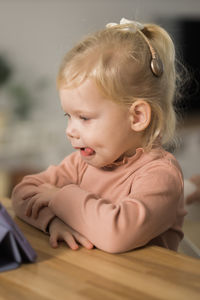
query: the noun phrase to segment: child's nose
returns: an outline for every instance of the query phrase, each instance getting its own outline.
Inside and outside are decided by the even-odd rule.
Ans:
[[[70,122],[72,124],[68,124],[67,128],[66,129],[66,134],[68,138],[74,138],[78,139],[80,137],[78,129]]]

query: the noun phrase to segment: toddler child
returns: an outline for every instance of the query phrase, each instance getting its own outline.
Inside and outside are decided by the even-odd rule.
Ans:
[[[146,245],[158,245],[175,251],[183,237],[182,226],[184,217],[183,184],[182,172],[174,156],[164,150],[163,146],[169,144],[174,134],[176,120],[173,103],[176,86],[175,53],[173,42],[165,30],[154,24],[144,24],[122,19],[120,24],[110,23],[106,28],[86,37],[71,50],[64,58],[57,77],[57,85],[63,110],[68,120],[66,135],[76,151],[67,157],[57,166],[51,166],[45,171],[35,175],[26,176],[13,190],[12,201],[16,214],[25,221],[50,235],[50,245],[57,248],[59,240],[65,241],[71,249],[77,249],[80,244],[89,249],[94,246],[107,252],[118,253],[128,251]]]

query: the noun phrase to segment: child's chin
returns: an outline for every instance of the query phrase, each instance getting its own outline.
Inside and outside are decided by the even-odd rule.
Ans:
[[[84,158],[83,156],[83,158],[87,164],[96,168],[102,168],[106,166],[106,164],[102,162],[99,162],[94,159],[89,160]]]

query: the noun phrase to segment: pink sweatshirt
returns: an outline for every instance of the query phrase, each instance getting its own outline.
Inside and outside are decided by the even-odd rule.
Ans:
[[[115,253],[123,252],[149,244],[159,245],[173,250],[177,249],[179,243],[183,237],[182,226],[185,213],[183,199],[183,182],[182,173],[178,164],[173,155],[159,148],[155,149],[148,153],[139,147],[134,156],[126,158],[122,161],[100,169],[90,166],[82,160],[79,152],[75,152],[67,157],[57,166],[51,166],[45,171],[35,175],[26,176],[13,190],[12,199],[15,212],[21,219],[38,228],[45,231],[50,220],[56,215],[67,224],[90,240],[96,247],[108,252]],[[34,188],[44,183],[50,183],[60,188],[56,195],[49,203],[48,207],[42,208],[37,219],[24,215],[29,199],[23,200],[30,192]]]

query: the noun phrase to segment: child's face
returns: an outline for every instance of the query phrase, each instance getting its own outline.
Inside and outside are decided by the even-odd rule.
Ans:
[[[68,117],[68,123],[66,133],[73,147],[79,150],[82,157],[88,164],[98,168],[103,167],[112,163],[125,155],[130,156],[134,154],[136,149],[141,146],[140,135],[131,129],[131,121],[129,109],[105,98],[99,91],[95,84],[92,80],[86,80],[83,84],[76,88],[68,89],[60,89],[61,106]]]

